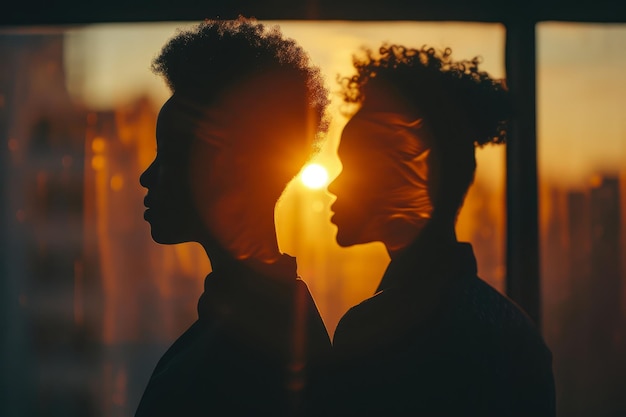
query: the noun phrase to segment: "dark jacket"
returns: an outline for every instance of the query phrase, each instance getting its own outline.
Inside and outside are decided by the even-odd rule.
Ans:
[[[472,416],[555,416],[555,396],[550,352],[530,319],[518,306],[477,277],[476,262],[470,245],[460,243],[443,247],[410,248],[398,259],[391,262],[381,282],[380,291],[371,298],[354,307],[341,319],[334,336],[335,363],[332,375],[333,392],[329,401],[332,414],[342,416],[361,415]]]
[[[159,361],[152,375],[136,412],[135,417],[178,416],[289,416],[305,414],[308,408],[310,381],[315,380],[317,364],[325,360],[330,352],[330,340],[306,284],[297,278],[295,259],[284,255],[279,262],[261,270],[250,268],[236,261],[218,271],[214,271],[205,279],[205,290],[198,304],[199,318],[169,349]]]

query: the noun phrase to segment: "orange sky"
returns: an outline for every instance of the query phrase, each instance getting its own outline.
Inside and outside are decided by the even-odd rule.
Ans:
[[[600,168],[617,171],[626,159],[626,127],[622,113],[626,103],[626,26],[563,25],[550,23],[538,25],[538,152],[541,179],[582,188],[592,174]],[[335,228],[329,222],[328,207],[333,199],[324,190],[308,191],[298,182],[292,182],[277,209],[277,228],[281,250],[298,255],[300,272],[310,286],[331,331],[341,314],[352,305],[371,295],[389,261],[381,244],[362,245],[342,250],[334,243]],[[157,110],[169,95],[163,81],[148,70],[151,60],[178,27],[185,27],[191,23],[161,23],[157,24],[106,24],[72,29],[66,36],[66,68],[69,88],[74,97],[93,108],[105,109],[117,107],[141,94],[149,94]],[[504,28],[497,24],[386,22],[293,22],[280,22],[283,33],[299,42],[325,74],[328,87],[334,91],[336,74],[349,74],[351,70],[351,54],[363,45],[375,47],[385,40],[417,47],[427,44],[437,47],[451,47],[456,58],[469,58],[479,55],[483,58],[482,68],[496,77],[504,77]],[[477,183],[496,193],[491,197],[492,238],[497,246],[496,267],[482,277],[495,285],[503,277],[503,233],[504,147],[487,147],[478,151]],[[345,120],[336,110],[338,99],[331,104],[332,121],[325,146],[316,160],[329,168],[331,180],[341,168],[335,152]],[[472,216],[487,208],[471,203],[462,211],[459,221],[459,239],[469,239],[476,233]]]
[[[545,179],[576,187],[586,184],[595,173],[605,171],[615,174],[626,167],[626,25],[592,25],[545,23],[538,26],[538,77],[537,81],[538,115],[538,162]]]
[[[90,108],[110,108],[145,93],[149,94],[158,106],[170,95],[163,81],[150,72],[149,66],[152,59],[177,28],[191,25],[191,23],[160,23],[156,24],[116,24],[94,25],[70,31],[67,36],[67,64],[68,86],[74,95],[87,103]],[[336,90],[336,74],[349,74],[351,70],[351,54],[363,45],[375,47],[384,41],[395,42],[411,46],[431,45],[437,47],[451,46],[455,55],[460,58],[483,56],[483,68],[496,77],[504,77],[503,57],[504,37],[503,27],[497,24],[439,23],[396,22],[391,25],[385,22],[292,22],[267,22],[268,25],[279,24],[284,34],[297,40],[310,55],[313,63],[319,66],[325,75],[329,89]],[[340,168],[334,154],[340,132],[346,120],[336,111],[337,99],[331,105],[332,122],[327,141],[327,149],[320,156],[333,178]],[[485,158],[483,165],[490,165],[488,170],[498,175],[502,174],[502,165],[498,158]]]
[[[605,169],[617,171],[626,159],[626,123],[622,114],[626,104],[626,25],[591,25],[552,23],[541,23],[537,28],[538,72],[538,153],[541,172],[545,178],[569,186],[586,183],[594,172]],[[193,24],[192,23],[107,24],[87,26],[70,31],[67,38],[68,72],[70,89],[93,107],[110,107],[139,93],[148,92],[157,104],[166,100],[168,93],[161,79],[150,73],[149,65],[152,58],[177,28]],[[429,44],[436,46],[451,46],[457,58],[479,55],[484,58],[483,68],[496,77],[504,76],[503,56],[504,28],[497,24],[473,24],[453,22],[426,23],[422,22],[324,22],[290,21],[278,23],[286,35],[295,39],[310,53],[313,62],[321,67],[327,77],[328,86],[334,87],[336,74],[350,72],[352,52],[362,45],[377,45],[384,40],[418,46]],[[496,170],[500,163],[484,162]],[[337,131],[344,121],[337,115]],[[330,135],[331,147],[335,138]]]

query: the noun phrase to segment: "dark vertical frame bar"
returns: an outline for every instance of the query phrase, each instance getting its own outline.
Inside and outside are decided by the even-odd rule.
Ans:
[[[536,77],[535,22],[531,19],[520,19],[506,23],[506,62],[507,82],[511,93],[514,115],[510,129],[506,152],[507,180],[506,190],[507,214],[507,294],[523,308],[538,325],[540,325],[540,300],[538,210],[537,158],[536,145]]]
[[[13,408],[14,402],[10,392],[17,389],[12,383],[11,378],[15,369],[11,363],[15,358],[15,352],[13,348],[14,328],[13,322],[15,318],[14,299],[15,292],[9,269],[9,234],[8,207],[10,203],[8,189],[9,160],[8,149],[9,140],[8,133],[8,128],[10,117],[8,104],[9,100],[9,87],[11,79],[12,65],[11,61],[12,57],[6,45],[10,42],[5,35],[0,34],[0,53],[6,61],[0,64],[0,327],[3,331],[0,335],[0,364],[3,370],[0,376],[0,415],[7,416],[12,416],[17,414]],[[18,392],[22,387],[18,386]]]
[[[9,150],[10,126],[15,113],[12,105],[15,94],[15,75],[19,60],[14,51],[19,48],[19,37],[0,34],[0,54],[4,61],[0,63],[0,330],[0,366],[2,370],[0,377],[0,416],[20,416],[20,402],[25,399],[27,371],[24,367],[26,357],[21,330],[22,320],[19,304],[19,283],[14,272],[15,238],[15,225],[11,217],[13,205],[11,199],[11,169],[12,163]]]

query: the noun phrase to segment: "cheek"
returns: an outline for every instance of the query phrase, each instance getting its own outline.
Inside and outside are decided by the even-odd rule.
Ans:
[[[205,201],[208,195],[216,194],[220,192],[219,185],[223,183],[222,178],[227,170],[220,161],[220,155],[216,148],[201,141],[195,141],[190,150],[189,156],[188,179],[192,195],[200,202]]]
[[[341,182],[337,188],[338,192],[338,199],[341,199],[342,195],[347,199],[361,206],[362,209],[366,208],[370,210],[374,210],[386,200],[389,194],[393,189],[393,179],[388,176],[386,172],[380,165],[374,164],[366,165],[358,171],[348,172],[345,178],[345,181]]]
[[[241,186],[236,186],[241,180],[240,170],[236,166],[235,162],[227,149],[217,149],[215,146],[201,145],[193,147],[190,155],[189,178],[191,199],[200,220],[204,227],[214,233],[219,233],[221,225],[232,212],[236,211],[236,201],[233,199],[241,194]]]

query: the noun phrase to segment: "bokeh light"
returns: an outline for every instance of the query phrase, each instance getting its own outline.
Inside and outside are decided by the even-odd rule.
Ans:
[[[326,168],[319,164],[312,163],[304,167],[301,174],[301,180],[303,184],[307,187],[311,189],[318,189],[323,187],[327,184],[329,176]]]

